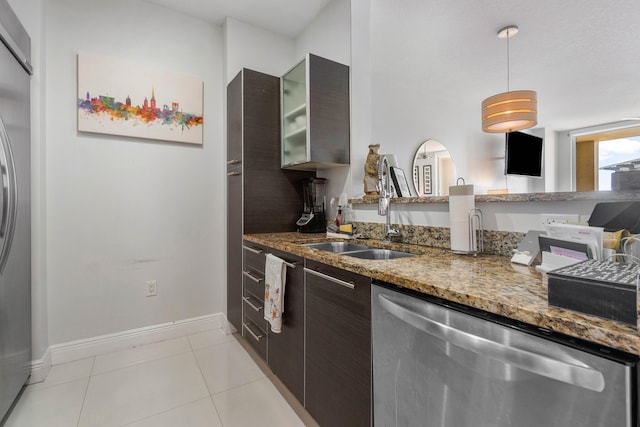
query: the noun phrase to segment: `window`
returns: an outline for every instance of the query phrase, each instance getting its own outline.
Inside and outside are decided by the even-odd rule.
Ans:
[[[640,126],[618,130],[608,131],[576,137],[576,191],[594,191],[611,189],[611,175],[619,166],[615,166],[622,163],[640,159]]]

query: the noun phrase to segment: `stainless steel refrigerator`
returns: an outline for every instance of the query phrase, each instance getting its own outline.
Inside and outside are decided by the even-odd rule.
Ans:
[[[29,377],[31,357],[31,275],[30,162],[30,39],[6,0],[0,0],[0,91],[0,420],[4,417]]]

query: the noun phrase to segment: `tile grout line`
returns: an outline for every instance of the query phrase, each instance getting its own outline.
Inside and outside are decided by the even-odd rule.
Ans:
[[[192,346],[191,341],[187,339],[189,344],[192,348],[192,353],[201,376],[206,388],[209,395],[208,397],[212,404],[217,416],[221,426],[224,427],[223,421],[219,411],[216,405],[212,394],[201,367],[200,362],[196,354],[196,350],[194,350]],[[202,347],[205,348],[207,347]]]
[[[93,359],[91,364],[91,368],[89,372],[89,377],[91,378],[94,374],[94,370],[96,362],[96,360],[97,356],[93,356],[92,359]]]
[[[92,360],[91,368],[87,382],[87,383],[80,408],[80,410],[78,414],[78,419],[76,425],[76,427],[80,426],[81,417],[84,410],[84,408],[88,391],[91,381],[93,375],[92,375],[96,357],[94,356],[93,355]]]
[[[186,335],[184,336],[186,339],[188,344],[190,349],[191,349],[192,352],[196,351],[195,350],[193,347],[193,345],[190,339],[188,338],[192,335]]]
[[[79,427],[87,423],[82,422],[82,415],[89,410],[87,403],[88,392],[90,388],[95,390],[95,382],[99,377],[125,369],[129,369],[156,362],[173,357],[184,356],[190,354],[195,361],[201,379],[205,384],[207,395],[201,395],[202,397],[183,404],[175,408],[167,408],[160,412],[135,420],[127,421],[127,425],[149,418],[162,413],[168,412],[176,408],[193,404],[208,397],[213,406],[218,420],[221,426],[225,426],[222,420],[221,413],[214,400],[214,396],[240,388],[256,382],[268,376],[263,373],[262,377],[213,394],[208,384],[203,371],[203,366],[196,355],[197,352],[206,350],[215,352],[220,350],[221,347],[227,345],[239,345],[243,353],[247,353],[245,349],[238,343],[236,339],[225,339],[224,341],[216,342],[217,336],[211,340],[189,340],[190,335],[182,335],[187,341],[187,346],[180,346],[177,352],[170,354],[162,353],[161,357],[155,357],[148,359],[135,361],[134,363],[121,366],[107,370],[98,372],[102,361],[97,359],[103,354],[88,357],[83,369],[84,375],[78,378],[67,378],[67,372],[78,372],[75,366],[72,371],[63,370],[66,380],[38,389],[43,391],[50,388],[57,387],[76,381],[83,380],[87,382],[84,390],[76,390],[81,394],[76,401],[80,400],[80,405],[76,406],[78,412],[73,411],[76,417],[76,423],[71,425]],[[139,346],[133,346],[128,349],[124,349],[104,354],[115,353],[126,350],[133,349]],[[151,345],[156,343],[150,343],[145,345]],[[118,364],[114,362],[114,367]],[[89,369],[85,369],[88,364]],[[125,356],[124,361],[128,360]],[[73,362],[58,365],[64,365]]]
[[[170,354],[166,354],[158,357],[137,361],[130,364],[125,365],[118,367],[95,373],[93,372],[94,366],[92,366],[91,376],[99,376],[104,374],[109,373],[139,365],[172,357],[192,352],[191,346],[187,336],[183,336],[187,341],[189,349],[182,350],[178,352]],[[101,354],[93,357],[96,359],[101,356],[128,351],[133,349],[157,344],[169,340],[163,340],[157,342],[141,345],[143,346],[136,346],[130,347],[125,349],[107,353]],[[176,340],[180,338],[176,338],[171,340]]]
[[[215,411],[221,426],[224,427],[225,427],[220,413],[216,405],[212,395],[209,395],[209,399],[211,402]]]
[[[206,379],[201,367],[200,362],[196,354],[195,350],[192,350],[192,353],[199,371],[208,393],[210,398],[212,395],[211,391],[208,384],[207,383]]]
[[[127,423],[122,425],[123,427],[143,420],[149,418],[157,416],[161,414],[170,412],[177,409],[211,397],[210,393],[207,386],[198,363],[197,358],[192,350],[181,351],[181,352],[161,357],[143,361],[130,365],[124,366],[120,368],[109,371],[101,372],[90,376],[89,380],[83,401],[82,408],[80,414],[81,416],[86,401],[86,398],[91,379],[122,370],[140,366],[143,365],[174,357],[185,356],[191,355],[195,362],[201,375],[208,394],[203,396],[176,406],[165,407],[164,409],[159,412],[153,413],[138,419],[125,421]],[[77,427],[80,427],[80,423],[81,417],[79,418]]]
[[[130,368],[141,365],[177,356],[186,354],[192,352],[191,350],[185,350],[179,352],[161,356],[159,357],[137,361],[133,363],[110,369],[93,374],[91,375],[95,377],[114,372],[124,369]]]
[[[249,385],[266,379],[270,381],[270,379],[266,376],[264,377],[258,378],[247,382],[227,389],[210,395],[212,398],[228,392],[237,390],[238,389]],[[278,392],[280,394],[279,389]]]
[[[172,354],[166,355],[160,357],[138,361],[134,363],[105,371],[96,373],[94,372],[96,365],[96,360],[100,355],[93,356],[92,364],[88,381],[78,419],[77,427],[79,427],[88,391],[92,378],[98,377],[118,371],[165,359],[172,357],[183,355],[191,353],[197,363],[198,363],[194,353],[191,349],[191,345],[186,335],[184,337],[187,341],[189,349]],[[115,352],[105,353],[106,354],[115,353],[132,349],[137,347],[136,346],[121,350]],[[157,343],[150,343],[144,345],[152,345]],[[202,373],[198,364],[198,368],[202,376]],[[130,424],[139,420],[135,420],[127,424]],[[167,411],[174,409],[170,407]],[[150,417],[156,415],[156,414],[148,416]],[[187,404],[194,403],[192,402],[188,402]],[[206,387],[206,380],[205,385]]]
[[[119,427],[125,427],[144,420],[162,415],[163,414],[169,413],[177,409],[186,407],[195,403],[206,400],[211,398],[211,396],[206,396],[195,400],[173,407],[166,408],[165,410],[137,419],[129,421]],[[215,409],[215,404],[214,407]]]
[[[221,391],[214,394],[211,391],[207,383],[199,361],[194,349],[193,353],[199,370],[201,374],[206,387],[215,410],[219,420],[222,426],[225,427],[221,416],[217,406],[215,403],[214,397],[240,388],[264,379],[270,380],[264,372],[262,372],[264,377],[253,380]],[[235,343],[239,344],[237,340],[223,342],[200,348],[197,350],[201,350],[208,347],[215,347],[219,346],[223,344],[231,343]],[[250,357],[251,361],[262,371],[255,361]],[[248,352],[240,345],[243,352],[250,356]]]

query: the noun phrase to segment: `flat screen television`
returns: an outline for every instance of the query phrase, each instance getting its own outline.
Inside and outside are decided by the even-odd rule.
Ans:
[[[543,138],[516,131],[514,132],[506,133],[505,154],[505,175],[513,175],[535,177],[542,177],[543,145]]]

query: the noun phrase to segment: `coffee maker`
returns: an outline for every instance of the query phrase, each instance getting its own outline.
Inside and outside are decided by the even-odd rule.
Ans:
[[[325,192],[326,178],[307,178],[302,182],[303,188],[304,209],[302,215],[296,223],[299,232],[304,233],[321,233],[326,231],[325,196]]]

